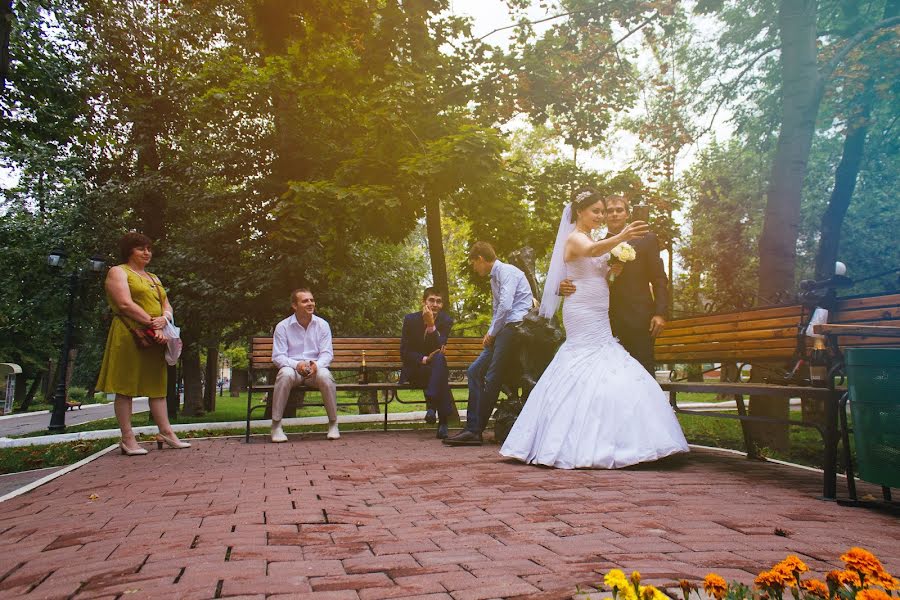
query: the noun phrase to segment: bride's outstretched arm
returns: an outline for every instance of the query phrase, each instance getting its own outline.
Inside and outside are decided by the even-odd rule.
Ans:
[[[590,241],[587,237],[575,232],[567,239],[566,256],[567,261],[580,256],[600,256],[608,252],[621,243],[644,236],[649,233],[649,225],[642,221],[634,221],[626,226],[621,232],[608,238],[594,242]]]

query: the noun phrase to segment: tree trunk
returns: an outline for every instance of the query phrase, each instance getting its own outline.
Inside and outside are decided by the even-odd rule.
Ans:
[[[775,303],[784,293],[794,289],[797,243],[799,228],[802,183],[805,177],[819,103],[816,93],[818,79],[816,41],[816,0],[780,0],[778,20],[781,40],[782,101],[781,123],[776,150],[773,160],[763,227],[760,239],[759,298],[762,305]]]
[[[780,0],[778,22],[781,41],[782,105],[781,126],[773,160],[763,227],[759,242],[760,263],[758,297],[761,305],[777,303],[794,287],[796,264],[796,247],[799,231],[801,192],[806,172],[820,99],[817,95],[816,0]],[[782,451],[789,448],[788,425],[760,424],[752,425],[753,438],[759,445]],[[769,397],[753,396],[750,403],[750,415],[787,419],[788,413],[788,400]],[[761,369],[754,369],[752,380],[758,381],[762,379]]]
[[[10,56],[9,49],[12,25],[14,17],[12,4],[12,0],[3,0],[0,3],[0,91],[4,91],[9,74]]]
[[[66,377],[65,381],[66,395],[65,401],[68,402],[70,393],[71,381],[78,352],[77,348],[71,348],[68,355],[67,368],[65,376]]]
[[[204,402],[204,409],[207,413],[215,411],[218,376],[218,359],[219,353],[217,344],[207,346],[207,357],[205,373]]]
[[[202,394],[201,367],[199,348],[195,343],[186,343],[183,348],[182,361],[182,366],[184,382],[184,401],[183,414],[190,416],[199,416],[203,414],[203,408],[202,404],[203,398]]]
[[[870,117],[875,102],[874,85],[874,77],[870,77],[866,82],[861,98],[860,108],[850,121],[844,141],[841,160],[836,170],[834,187],[827,207],[821,219],[821,235],[816,257],[816,279],[824,279],[834,275],[834,264],[838,259],[838,254],[842,224],[851,202],[864,152]],[[888,0],[885,4],[883,18],[887,20],[896,17],[900,12],[900,0]]]
[[[21,402],[19,408],[19,412],[26,412],[31,404],[39,386],[45,377],[45,373],[37,373],[35,376],[27,392]]]
[[[824,279],[834,275],[834,265],[837,260],[842,224],[850,204],[856,184],[860,166],[864,152],[865,142],[868,130],[868,120],[872,107],[871,96],[867,95],[862,107],[853,120],[858,124],[848,129],[845,137],[841,159],[835,174],[835,184],[827,207],[821,218],[821,234],[816,259],[816,279]]]
[[[140,219],[143,233],[155,241],[160,240],[165,235],[165,220],[166,200],[152,182],[150,175],[158,173],[161,161],[157,146],[158,129],[152,124],[135,122],[133,126],[133,136],[137,149],[137,175],[142,179],[140,184],[139,199],[135,206],[135,211]]]
[[[442,294],[444,306],[450,306],[449,286],[441,224],[441,214],[440,199],[434,195],[426,195],[425,207],[426,211],[426,227],[433,284]]]

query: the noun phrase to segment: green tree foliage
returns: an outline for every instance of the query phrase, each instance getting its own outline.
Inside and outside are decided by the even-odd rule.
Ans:
[[[688,202],[686,213],[686,225],[689,231],[679,249],[681,259],[685,268],[676,285],[675,308],[676,316],[696,314],[708,310],[733,310],[747,308],[754,304],[757,281],[755,276],[758,266],[755,250],[761,225],[761,213],[764,202],[765,162],[735,141],[727,145],[714,144],[704,151],[685,177],[684,185]]]

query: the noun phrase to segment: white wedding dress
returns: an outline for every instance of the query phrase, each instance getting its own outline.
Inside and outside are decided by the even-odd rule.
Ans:
[[[608,270],[607,255],[596,258],[578,258],[566,264],[566,276],[576,284],[576,292],[563,301],[563,319],[567,338],[535,386],[500,451],[502,455],[526,462],[567,469],[580,468],[619,468],[664,457],[675,453],[688,452],[688,445],[665,394],[655,380],[619,343],[612,334],[609,319],[609,288],[605,277]]]

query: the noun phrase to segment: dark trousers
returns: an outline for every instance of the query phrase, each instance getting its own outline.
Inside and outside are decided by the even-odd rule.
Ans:
[[[449,384],[449,370],[446,357],[443,353],[436,353],[427,365],[418,364],[411,372],[409,379],[413,384],[423,387],[428,408],[435,408],[438,412],[440,424],[446,424],[449,416],[453,414],[453,399]]]
[[[485,429],[499,397],[502,383],[516,364],[516,355],[514,344],[516,330],[508,323],[496,337],[492,346],[484,349],[477,359],[471,364],[467,371],[469,392],[466,429],[480,434]]]
[[[613,327],[614,334],[629,354],[639,362],[649,373],[655,377],[654,343],[649,333],[649,318],[646,325],[643,328],[619,324]]]

